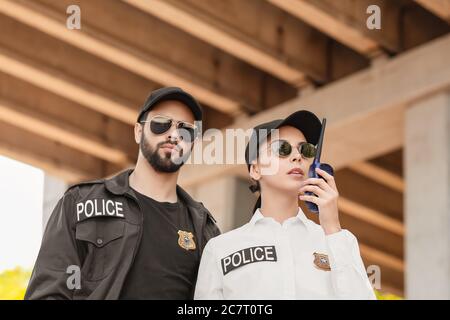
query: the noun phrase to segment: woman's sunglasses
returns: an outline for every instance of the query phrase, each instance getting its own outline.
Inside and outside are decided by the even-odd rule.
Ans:
[[[292,152],[294,148],[288,141],[284,140],[278,140],[271,142],[270,147],[273,153],[274,153],[280,157],[288,157]],[[302,156],[307,159],[314,158],[316,154],[316,148],[313,144],[305,142],[301,142],[295,147]]]
[[[190,139],[189,142],[193,142],[197,135],[197,128],[195,125],[182,121],[177,121],[171,118],[165,116],[157,115],[148,120],[140,122],[143,123],[149,123],[151,132],[158,135],[166,133],[174,124],[183,138],[187,134]]]

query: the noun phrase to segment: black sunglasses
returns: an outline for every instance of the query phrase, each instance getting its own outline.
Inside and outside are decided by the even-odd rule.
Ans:
[[[274,140],[270,145],[271,150],[280,157],[285,157],[289,156],[292,152],[294,147],[286,140]],[[299,153],[305,158],[309,159],[315,157],[316,153],[316,148],[313,144],[306,142],[300,142],[296,147]]]
[[[190,138],[189,142],[194,141],[198,133],[197,128],[195,125],[182,121],[177,121],[169,117],[157,115],[148,120],[140,122],[143,123],[150,123],[150,128],[151,132],[158,135],[166,133],[174,124],[181,135],[182,139],[186,132],[189,138]]]

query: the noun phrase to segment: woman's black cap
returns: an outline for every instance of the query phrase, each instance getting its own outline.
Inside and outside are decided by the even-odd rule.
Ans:
[[[143,106],[138,116],[137,122],[143,121],[142,117],[147,111],[151,110],[154,106],[160,102],[170,100],[176,100],[181,102],[187,106],[192,112],[196,121],[202,121],[202,109],[200,105],[193,96],[178,87],[164,87],[159,89],[152,91],[145,101]]]
[[[320,135],[322,124],[315,114],[309,111],[301,110],[293,113],[284,119],[279,119],[264,123],[254,127],[249,141],[247,144],[245,152],[245,158],[249,172],[251,163],[251,162],[256,159],[259,152],[259,147],[267,138],[271,134],[273,130],[277,129],[283,126],[293,126],[302,132],[308,142],[314,145],[317,145]]]

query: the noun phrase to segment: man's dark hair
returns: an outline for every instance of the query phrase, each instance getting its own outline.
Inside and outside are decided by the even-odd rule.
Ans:
[[[139,123],[143,124],[142,123],[142,121],[146,121],[149,113],[151,111],[149,110],[146,111],[142,114],[141,119]]]

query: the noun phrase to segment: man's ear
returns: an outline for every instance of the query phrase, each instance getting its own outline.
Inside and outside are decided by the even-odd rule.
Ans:
[[[250,173],[249,171],[250,176],[253,180],[258,181],[261,177],[261,172],[259,166],[259,164],[255,162],[253,162],[250,167]]]
[[[143,132],[143,128],[144,129],[143,125],[139,123],[135,123],[134,130],[135,141],[138,145],[140,143]]]

